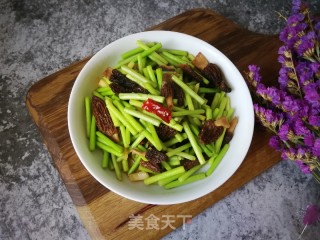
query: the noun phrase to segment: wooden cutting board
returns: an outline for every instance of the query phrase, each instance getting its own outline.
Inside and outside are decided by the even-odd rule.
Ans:
[[[251,147],[243,163],[234,175],[224,184],[213,192],[199,199],[182,204],[164,206],[150,205],[135,202],[121,197],[108,190],[95,180],[86,170],[78,158],[70,141],[67,124],[67,105],[72,86],[77,76],[90,57],[88,57],[65,68],[37,82],[29,89],[26,99],[27,106],[31,115],[39,129],[46,145],[86,228],[93,239],[156,239],[160,238],[181,225],[190,218],[192,218],[275,164],[280,160],[280,156],[268,146],[268,134],[261,128],[256,126]],[[254,63],[261,66],[264,79],[277,79],[277,74],[280,67],[277,63],[277,51],[280,44],[276,36],[270,36],[253,33],[242,28],[214,12],[206,9],[194,9],[181,14],[147,30],[168,30],[190,34],[206,41],[227,55],[242,73],[247,70],[248,65]],[[140,224],[133,222],[132,216],[140,216]],[[151,226],[152,219],[157,220],[155,225]]]

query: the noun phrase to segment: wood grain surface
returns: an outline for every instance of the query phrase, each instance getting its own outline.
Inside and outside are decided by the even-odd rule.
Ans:
[[[280,160],[280,156],[268,146],[268,133],[256,125],[251,146],[245,160],[233,176],[224,184],[213,192],[199,199],[182,204],[162,206],[138,203],[119,196],[108,190],[95,180],[86,170],[78,158],[72,146],[67,127],[67,105],[72,86],[77,76],[90,57],[88,57],[65,68],[37,82],[29,89],[26,99],[27,106],[31,115],[39,129],[46,145],[86,228],[93,239],[156,239],[160,238],[176,228],[182,225],[185,220],[183,216],[195,216],[257,176]],[[277,79],[277,74],[280,67],[275,63],[277,58],[277,51],[280,44],[276,36],[270,36],[253,33],[242,28],[214,12],[206,9],[194,9],[181,14],[146,30],[168,30],[190,34],[206,41],[224,53],[237,67],[242,74],[246,70],[248,65],[254,63],[260,65],[262,69],[262,75],[264,79]],[[130,216],[136,215],[146,219],[151,216],[159,218],[159,229],[148,229],[145,220],[142,229],[130,225]],[[170,227],[163,224],[168,217],[172,220]]]

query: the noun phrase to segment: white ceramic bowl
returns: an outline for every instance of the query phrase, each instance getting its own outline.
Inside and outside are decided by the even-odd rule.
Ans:
[[[68,124],[70,136],[75,150],[82,163],[94,178],[107,188],[116,193],[126,198],[143,203],[164,205],[169,204],[175,204],[190,201],[203,196],[215,190],[231,177],[239,167],[246,155],[252,140],[254,125],[254,117],[252,100],[245,82],[241,74],[231,61],[221,52],[209,44],[195,37],[180,33],[167,31],[150,31],[133,34],[122,38],[111,43],[102,49],[91,58],[81,71],[74,84],[70,97],[68,107]],[[85,118],[84,97],[90,95],[97,86],[98,81],[101,76],[104,69],[108,66],[114,66],[119,59],[120,54],[136,47],[136,40],[153,41],[161,42],[164,48],[168,48],[186,50],[195,55],[199,52],[202,52],[210,62],[216,63],[222,70],[232,90],[230,94],[231,104],[235,111],[235,116],[238,116],[239,121],[228,151],[223,159],[211,176],[199,181],[173,189],[167,190],[156,185],[145,186],[143,182],[130,182],[125,176],[122,182],[116,179],[114,172],[102,169],[100,164],[101,156],[100,151],[92,152],[89,151],[85,128]]]

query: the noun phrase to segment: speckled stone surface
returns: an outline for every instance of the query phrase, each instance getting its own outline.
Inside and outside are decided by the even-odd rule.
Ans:
[[[276,11],[287,14],[290,7],[290,0],[265,0],[261,1],[251,0],[224,0],[206,1],[202,0],[182,1],[175,0],[147,1],[138,0],[112,1],[68,0],[64,1],[18,0],[0,0],[0,143],[0,239],[90,239],[64,186],[43,143],[39,132],[28,114],[25,104],[25,96],[30,86],[40,79],[74,62],[94,53],[112,41],[129,34],[141,31],[187,10],[200,7],[212,9],[250,30],[262,33],[278,33],[283,23],[277,16]],[[297,239],[304,226],[301,221],[306,205],[320,201],[320,187],[308,176],[302,175],[297,167],[287,161],[283,161],[267,171],[199,215],[194,217],[191,222],[167,235],[164,239]],[[320,224],[307,227],[302,239],[320,239]],[[320,10],[320,4],[318,0],[310,0],[313,9]]]

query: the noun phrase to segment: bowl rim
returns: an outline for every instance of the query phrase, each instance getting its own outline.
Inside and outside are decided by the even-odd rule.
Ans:
[[[200,194],[196,195],[189,194],[187,198],[182,199],[176,198],[163,198],[159,199],[151,198],[146,198],[146,196],[129,195],[125,192],[114,187],[102,179],[96,174],[94,169],[90,167],[86,160],[82,156],[76,137],[74,125],[72,121],[74,121],[73,110],[76,100],[77,91],[81,86],[83,76],[85,76],[86,71],[90,71],[96,60],[95,59],[100,55],[104,53],[108,47],[112,46],[122,41],[130,39],[142,38],[151,34],[155,36],[160,35],[173,38],[177,37],[179,38],[188,39],[202,45],[206,48],[213,50],[218,54],[224,57],[226,62],[231,66],[233,70],[237,72],[237,77],[241,77],[241,81],[245,82],[241,74],[237,68],[226,55],[210,44],[194,36],[183,33],[164,30],[154,30],[150,31],[144,31],[128,35],[118,39],[108,44],[93,55],[81,70],[75,81],[70,94],[68,105],[67,119],[68,121],[68,130],[73,147],[80,161],[93,178],[99,182],[105,187],[117,194],[128,199],[138,202],[149,204],[165,205],[182,203],[194,200],[204,196],[215,190],[226,182],[239,168],[246,156],[252,141],[254,128],[254,113],[252,100],[247,86],[243,91],[247,92],[247,101],[249,101],[250,109],[248,109],[248,116],[247,116],[249,124],[248,128],[246,132],[247,136],[247,140],[245,146],[242,147],[241,160],[236,162],[229,174],[216,184],[216,187],[212,189],[207,189]]]

